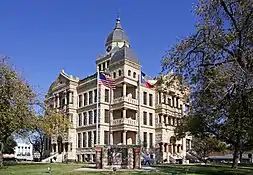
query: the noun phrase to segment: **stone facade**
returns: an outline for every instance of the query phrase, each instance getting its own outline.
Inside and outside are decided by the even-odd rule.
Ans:
[[[185,109],[189,107],[186,98],[186,94],[182,94],[175,84],[167,86],[163,84],[159,84],[159,80],[164,79],[168,82],[172,80],[165,76],[158,78],[158,84],[153,88],[147,88],[144,84],[139,85],[139,81],[141,73],[141,65],[133,51],[130,48],[130,43],[126,37],[120,23],[118,18],[116,25],[113,31],[107,39],[105,46],[107,54],[99,56],[96,60],[96,65],[100,72],[105,72],[111,76],[116,82],[116,89],[112,90],[104,86],[97,87],[97,77],[96,73],[83,79],[78,78],[61,71],[57,78],[50,87],[45,101],[52,106],[50,107],[64,109],[68,114],[71,123],[71,127],[66,135],[52,138],[51,145],[51,154],[56,152],[66,154],[69,160],[84,161],[95,161],[95,145],[143,145],[143,156],[149,152],[153,158],[156,152],[162,160],[182,159],[185,155],[190,143],[191,138],[187,137],[181,140],[174,141],[174,128],[185,114]],[[97,116],[98,118],[98,133],[96,129]],[[98,97],[99,106],[97,109],[97,93]],[[98,116],[96,115],[98,109]]]

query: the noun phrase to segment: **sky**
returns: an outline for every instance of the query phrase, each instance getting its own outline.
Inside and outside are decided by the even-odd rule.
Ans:
[[[131,48],[136,54],[142,65],[142,70],[150,76],[156,76],[161,70],[160,62],[166,51],[181,38],[185,37],[195,31],[195,17],[193,13],[194,5],[196,0],[91,0],[10,0],[0,1],[0,56],[9,56],[11,63],[35,89],[39,93],[45,94],[51,84],[57,77],[62,69],[67,73],[72,75],[81,79],[92,74],[96,71],[95,61],[97,56],[105,52],[105,40],[114,27],[118,12],[120,15],[122,27],[127,34],[130,41]]]

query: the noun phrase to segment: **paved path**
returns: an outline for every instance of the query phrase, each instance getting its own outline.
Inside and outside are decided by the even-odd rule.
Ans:
[[[76,171],[81,172],[79,171],[88,172],[92,171],[103,172],[109,172],[114,170],[110,169],[96,169],[96,168],[92,166],[93,167],[85,167],[76,169],[73,171]],[[130,172],[132,171],[134,172],[139,171],[137,172],[144,171],[148,172],[151,171],[158,171],[155,167],[151,167],[145,166],[140,169],[117,169],[117,171],[126,171]]]

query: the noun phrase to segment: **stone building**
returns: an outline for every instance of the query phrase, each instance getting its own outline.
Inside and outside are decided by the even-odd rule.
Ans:
[[[152,88],[148,88],[144,85],[138,83],[141,72],[141,65],[138,58],[130,47],[130,42],[122,28],[119,17],[112,32],[108,35],[105,45],[106,54],[98,57],[96,60],[96,65],[101,73],[105,71],[116,81],[116,89],[111,90],[104,86],[101,86],[97,89],[97,77],[96,73],[83,79],[67,74],[62,70],[57,78],[49,88],[46,100],[52,107],[64,109],[68,114],[71,123],[71,127],[68,132],[63,136],[52,137],[49,148],[51,154],[63,157],[66,159],[80,161],[94,161],[95,155],[95,145],[129,145],[141,143],[144,147],[143,151],[151,154],[151,156],[157,156],[164,160],[182,159],[186,154],[186,150],[190,148],[190,137],[179,140],[175,140],[173,129],[185,114],[184,110],[188,104],[185,100],[184,96],[179,92],[175,86],[168,88],[159,85]],[[99,108],[97,108],[97,90],[99,95]],[[96,130],[97,116],[98,118],[98,136]],[[97,68],[94,65],[94,73]]]

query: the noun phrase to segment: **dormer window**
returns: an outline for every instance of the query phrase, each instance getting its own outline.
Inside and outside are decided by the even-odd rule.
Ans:
[[[118,72],[118,76],[121,76],[122,72],[120,69]]]
[[[133,73],[133,78],[136,78],[136,72]]]
[[[128,76],[131,76],[131,70],[128,70]]]

